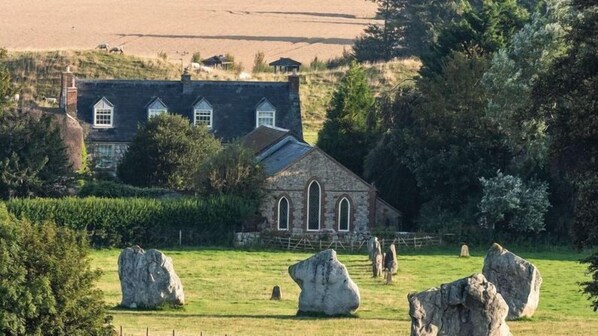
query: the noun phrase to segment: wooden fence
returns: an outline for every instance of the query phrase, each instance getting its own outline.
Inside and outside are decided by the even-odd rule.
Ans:
[[[222,336],[229,336],[226,334],[210,333],[206,333],[202,331],[195,332],[187,331],[177,331],[174,329],[161,329],[161,330],[150,328],[142,328],[144,329],[136,328],[129,328],[124,326],[120,326],[117,330],[117,335],[122,336],[215,336],[213,335]]]
[[[339,239],[324,239],[320,236],[304,237],[273,237],[262,237],[260,240],[260,246],[266,248],[303,251],[311,251],[322,250],[332,248],[338,251],[356,251],[367,250],[368,239],[354,240],[346,241]],[[394,238],[381,238],[379,241],[383,250],[392,243],[397,247],[404,246],[404,247],[419,248],[433,246],[441,246],[444,242],[442,235],[422,235],[418,236],[414,234],[407,234],[403,235],[398,235]]]

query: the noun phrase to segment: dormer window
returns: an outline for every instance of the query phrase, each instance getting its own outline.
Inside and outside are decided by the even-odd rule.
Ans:
[[[275,126],[275,122],[276,110],[272,104],[264,97],[257,106],[256,109],[256,128],[262,125],[271,126]]]
[[[155,98],[149,104],[147,109],[148,119],[155,116],[166,113],[168,113],[168,109],[164,103],[162,102],[160,98]]]
[[[114,105],[103,96],[93,107],[93,123],[94,127],[99,128],[109,128],[113,127],[114,115]]]
[[[193,115],[194,125],[198,125],[202,124],[206,126],[210,130],[213,126],[213,109],[210,103],[206,99],[202,98],[194,105],[194,111]]]

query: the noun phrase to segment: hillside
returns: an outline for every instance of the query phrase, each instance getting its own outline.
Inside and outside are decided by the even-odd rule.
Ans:
[[[27,52],[11,53],[6,63],[11,72],[16,83],[21,86],[21,92],[26,104],[45,105],[44,97],[56,98],[59,94],[60,84],[60,74],[68,65],[79,78],[114,79],[165,79],[176,80],[180,78],[180,64],[157,58],[143,58],[126,55],[111,54],[95,51],[53,51],[51,52]],[[307,141],[314,143],[325,117],[326,107],[337,83],[346,70],[346,66],[331,70],[312,71],[308,70],[301,73],[301,95],[305,137]],[[419,67],[419,61],[408,59],[365,66],[370,83],[377,94],[390,90],[398,85],[401,85],[414,76]],[[238,76],[234,72],[216,71],[212,73],[193,73],[193,79],[227,80],[238,80]],[[268,73],[253,74],[251,80],[262,80],[285,81],[287,75]]]

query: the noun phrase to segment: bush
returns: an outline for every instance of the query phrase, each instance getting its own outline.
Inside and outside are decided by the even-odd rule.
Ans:
[[[125,246],[136,244],[143,246],[172,246],[178,243],[179,229],[183,233],[182,242],[187,245],[231,245],[233,233],[240,230],[245,219],[254,214],[257,209],[257,203],[239,198],[222,196],[205,199],[187,198],[161,200],[137,198],[94,198],[32,199],[14,199],[7,202],[7,209],[18,218],[26,218],[35,222],[42,222],[49,219],[54,220],[57,225],[77,230],[87,230],[91,244],[98,247]]]
[[[271,68],[269,66],[265,61],[265,56],[263,52],[262,51],[258,51],[255,55],[254,59],[254,63],[252,71],[254,73],[264,73],[271,72]]]
[[[194,52],[192,55],[191,62],[196,63],[201,63],[202,61],[201,55],[200,52]]]
[[[33,225],[27,221],[17,221],[7,215],[4,205],[0,203],[0,298],[0,335],[115,335],[114,329],[107,322],[111,320],[106,314],[101,291],[95,288],[95,282],[100,276],[100,272],[91,270],[87,241],[84,233],[74,231],[64,227],[58,227],[51,222],[45,222],[41,225]]]
[[[142,188],[119,183],[108,181],[93,181],[85,184],[78,193],[78,197],[88,197],[92,196],[110,198],[124,198],[128,197],[149,198],[157,198],[165,196],[174,192],[167,189],[161,188]]]

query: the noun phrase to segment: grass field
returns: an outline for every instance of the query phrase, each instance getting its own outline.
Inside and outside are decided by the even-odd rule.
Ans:
[[[410,323],[406,293],[428,289],[481,271],[485,251],[473,249],[471,258],[464,259],[456,257],[459,251],[457,247],[448,249],[399,251],[399,271],[392,285],[384,285],[382,279],[371,278],[366,255],[339,254],[339,260],[346,265],[352,278],[361,290],[361,305],[355,318],[299,318],[295,316],[299,289],[287,274],[287,266],[312,255],[305,253],[275,252],[253,252],[230,250],[205,249],[164,251],[173,258],[175,268],[184,285],[186,304],[183,309],[154,311],[111,310],[116,328],[122,325],[125,335],[144,335],[148,327],[151,335],[172,335],[172,330],[176,329],[176,335],[250,335],[409,335]],[[538,252],[518,251],[514,252],[531,261],[538,267],[544,279],[542,287],[540,305],[534,317],[526,320],[508,323],[514,335],[598,335],[598,315],[591,310],[586,299],[581,295],[577,283],[586,279],[584,266],[577,261],[586,255],[564,250]],[[98,286],[104,291],[106,303],[114,307],[120,302],[120,286],[117,273],[118,250],[93,251],[93,265],[105,271]],[[269,300],[273,285],[281,286],[283,299],[278,302]]]

